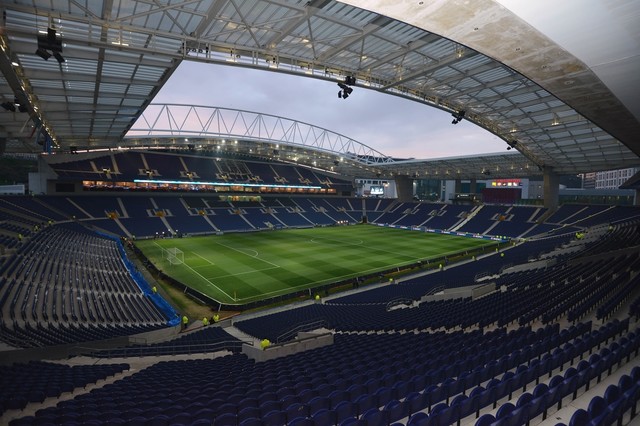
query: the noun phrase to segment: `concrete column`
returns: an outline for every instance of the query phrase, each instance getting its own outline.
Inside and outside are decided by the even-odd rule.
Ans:
[[[470,181],[470,194],[476,194],[477,192],[477,180],[474,178],[473,177]]]
[[[544,203],[544,207],[552,211],[558,209],[559,199],[559,176],[554,172],[552,167],[544,167],[543,172],[543,187]]]
[[[408,202],[413,200],[413,179],[406,175],[399,175],[394,177],[396,185],[396,192],[398,201],[404,202]]]
[[[462,184],[461,179],[455,179],[455,182],[454,193],[457,194],[461,193]]]

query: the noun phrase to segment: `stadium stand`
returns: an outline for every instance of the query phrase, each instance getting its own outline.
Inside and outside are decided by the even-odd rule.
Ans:
[[[251,417],[270,424],[294,424],[298,417],[313,419],[313,424],[337,424],[348,418],[359,418],[369,424],[387,424],[409,418],[408,424],[415,424],[411,417],[425,411],[429,413],[427,418],[440,417],[444,425],[472,416],[506,417],[505,408],[517,400],[529,418],[548,415],[597,381],[611,369],[622,366],[640,345],[636,332],[626,332],[624,324],[614,322],[603,327],[602,331],[592,332],[590,324],[578,324],[560,333],[558,327],[549,326],[534,331],[526,327],[507,332],[503,328],[490,332],[424,334],[338,335],[334,344],[330,347],[261,363],[257,363],[239,354],[208,360],[177,361],[160,362],[138,373],[95,391],[37,412],[34,417],[13,421],[12,425],[29,424],[34,421],[147,422],[164,420],[171,424],[179,418],[194,422],[201,419],[217,424],[242,423]],[[309,370],[308,363],[334,365],[330,372]],[[385,347],[385,352],[371,351],[370,347]],[[525,415],[508,410],[510,416]]]
[[[543,213],[536,207],[492,206],[465,223],[473,207],[367,199],[320,197],[264,197],[259,203],[223,201],[212,196],[137,195],[133,196],[2,198],[4,224],[22,223],[26,238],[0,267],[1,338],[5,345],[36,348],[75,342],[97,341],[171,327],[176,318],[125,265],[120,242],[95,233],[102,230],[152,236],[157,228],[208,233],[222,229],[246,231],[266,227],[269,220],[282,226],[312,226],[313,219],[326,218],[327,224],[372,213],[408,227],[414,217],[427,227],[440,223],[451,229],[492,233],[509,222],[514,234],[526,231],[533,236],[503,250],[433,272],[426,271],[397,283],[362,288],[302,306],[240,316],[223,326],[216,324],[151,343],[115,343],[107,349],[84,350],[86,355],[109,363],[89,367],[81,374],[69,376],[72,366],[43,362],[6,366],[1,377],[23,377],[24,386],[0,398],[3,420],[12,425],[53,423],[114,424],[404,424],[537,424],[569,409],[566,424],[629,422],[636,414],[640,376],[636,364],[640,342],[638,288],[640,253],[637,249],[639,213],[635,208],[570,206],[541,225],[534,220]],[[334,335],[333,345],[258,363],[243,353],[243,346],[265,338],[280,346],[296,341],[296,332],[320,325]],[[149,367],[118,379],[132,359],[154,359]],[[84,386],[114,374],[115,381],[86,392]],[[463,292],[493,284],[496,290],[478,297]],[[33,384],[24,371],[51,379]],[[63,393],[74,390],[74,398],[59,399]],[[163,360],[167,357],[188,356],[187,360]],[[55,401],[42,409],[28,410],[46,402]],[[227,163],[226,174],[237,170]],[[449,290],[459,295],[442,297]],[[169,166],[180,171],[178,162]]]
[[[514,206],[508,206],[505,211],[505,215],[499,215],[496,223],[485,231],[485,233],[496,235],[503,235],[511,237],[520,237],[528,231],[533,229],[537,224],[531,220],[538,214],[540,210],[545,210],[536,207]]]
[[[2,266],[1,272],[4,284],[0,290],[0,307],[2,311],[2,323],[1,340],[20,347],[29,347],[95,340],[150,330],[165,326],[170,319],[143,292],[139,285],[140,279],[134,280],[121,258],[121,253],[116,242],[86,230],[80,224],[47,226],[36,232],[33,238],[23,244],[9,261]]]
[[[10,366],[0,366],[0,400],[7,403],[0,406],[0,416],[3,409],[21,409],[31,402],[43,402],[46,397],[57,397],[64,392],[68,392],[77,387],[84,387],[89,384],[129,369],[129,364],[76,365],[76,366],[38,361],[33,361],[26,363],[17,363]]]
[[[431,216],[431,212],[435,209],[440,209],[441,205],[426,203],[404,203],[411,205],[411,210],[404,216],[395,222],[396,225],[407,226],[420,226],[425,223],[429,220]]]
[[[321,186],[338,190],[351,189],[352,183],[334,176],[330,177],[318,174],[307,169],[283,163],[279,164],[273,162],[267,163],[258,160],[212,157],[208,158],[185,154],[181,155],[155,152],[120,152],[107,154],[87,160],[77,160],[52,164],[53,170],[61,180],[76,181],[80,180],[114,182],[138,179],[181,180],[186,179],[205,182],[219,179],[229,183],[259,183],[270,184],[287,183],[293,185]]]
[[[451,229],[457,224],[463,221],[471,211],[472,206],[442,204],[439,209],[433,210],[430,213],[430,219],[423,223],[423,226],[434,229]]]
[[[612,169],[639,166],[638,31],[639,1],[561,2],[549,8],[544,2],[378,1],[66,1],[16,0],[2,2],[0,156],[9,156],[2,183],[17,182],[16,160],[37,164],[38,174],[29,175],[28,196],[0,196],[0,425],[429,426],[599,426],[640,424],[640,207],[576,203],[638,203],[640,177]],[[365,87],[437,108],[453,123],[479,124],[510,152],[420,160],[413,157],[405,129],[428,145],[443,146],[437,123],[397,126],[388,119],[391,102],[372,114],[370,104],[360,109],[372,128],[389,123],[395,132],[386,142],[404,148],[392,157],[376,151],[377,134],[363,144],[338,133],[272,114],[291,97],[325,106],[320,98],[307,99],[296,86],[284,84],[267,114],[198,105],[159,104],[171,76],[178,76],[191,62],[299,75],[338,83],[340,103],[355,89],[359,99]],[[358,117],[344,109],[326,108],[345,128],[358,130]],[[336,261],[338,249],[346,247],[362,275]],[[463,128],[451,145],[483,149]],[[381,231],[376,243],[348,237],[348,231]],[[235,89],[225,72],[209,78]],[[3,185],[3,193],[25,191],[23,185]],[[267,237],[259,252],[249,245],[258,237]],[[609,175],[606,185],[617,190],[601,190],[600,173]],[[582,173],[584,191],[571,188]],[[391,235],[411,236],[397,246]],[[210,242],[210,256],[196,252]],[[418,202],[421,196],[448,202]]]
[[[222,328],[218,327],[205,327],[190,333],[182,335],[174,339],[150,344],[129,345],[125,347],[105,350],[93,353],[94,356],[109,358],[115,358],[137,356],[153,356],[213,352],[224,349],[239,352],[243,342],[237,338],[231,335]]]
[[[333,198],[279,197],[275,199],[265,198],[258,202],[238,202],[222,201],[209,197],[189,196],[175,197],[158,194],[158,196],[140,196],[60,197],[47,196],[40,198],[37,205],[50,212],[42,220],[99,219],[94,225],[119,236],[132,235],[139,237],[149,237],[159,233],[178,230],[190,234],[205,234],[220,231],[250,231],[258,229],[270,229],[274,226],[295,227],[309,227],[319,225],[332,225],[338,222],[356,223],[361,221],[365,210],[369,222],[407,226],[422,226],[433,229],[455,229],[464,232],[515,237],[537,235],[560,229],[562,225],[550,224],[538,224],[528,221],[538,209],[527,207],[485,207],[481,211],[486,218],[474,216],[471,220],[464,222],[471,211],[471,207],[442,204],[381,202],[366,200],[370,206],[363,210],[353,207],[362,205],[365,200],[358,198]],[[618,207],[599,214],[591,214],[573,225],[584,227],[594,222],[596,217],[613,221],[630,216],[629,208]],[[512,211],[504,221],[500,220],[498,211]],[[28,230],[32,225],[33,219],[22,230]],[[514,215],[518,208],[521,212],[519,216]],[[565,226],[563,232],[572,229]]]

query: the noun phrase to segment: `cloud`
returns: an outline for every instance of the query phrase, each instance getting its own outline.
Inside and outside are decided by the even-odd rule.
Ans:
[[[339,89],[335,81],[327,81],[262,70],[184,61],[154,99],[154,103],[178,103],[239,109],[285,117],[318,126],[346,136],[388,155],[404,158],[432,158],[478,154],[503,151],[506,144],[494,135],[465,120],[456,125],[451,125],[451,114],[429,106],[361,87],[356,87],[348,99],[337,98]]]

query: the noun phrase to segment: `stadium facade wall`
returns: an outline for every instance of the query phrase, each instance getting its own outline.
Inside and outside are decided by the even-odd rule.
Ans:
[[[24,195],[25,193],[25,185],[21,184],[17,185],[0,185],[0,195]]]

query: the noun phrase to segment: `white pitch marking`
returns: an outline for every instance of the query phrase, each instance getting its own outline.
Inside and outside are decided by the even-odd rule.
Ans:
[[[199,257],[207,262],[211,265],[215,265],[216,264],[207,259],[197,253],[192,251],[191,253]]]
[[[258,252],[252,249],[247,249],[253,251],[256,253],[254,257],[248,254],[244,251],[221,243],[220,242],[216,242],[216,244],[220,245],[227,248],[238,252],[250,257],[254,258],[271,265],[277,268],[281,267],[278,265],[258,257]]]
[[[234,274],[229,274],[213,277],[211,278],[213,279],[217,279],[229,277],[234,277],[240,275],[249,274],[253,273],[266,271],[269,270],[278,269],[281,267],[271,267],[262,269],[256,270],[254,270],[236,273]]]
[[[215,287],[217,289],[231,300],[236,300],[233,298],[223,290],[219,287],[214,284],[205,277],[196,271],[191,267],[185,263],[183,261],[182,265],[186,266],[188,268],[194,273],[200,277],[204,280],[211,286]],[[162,248],[157,242],[153,242],[159,247]]]

